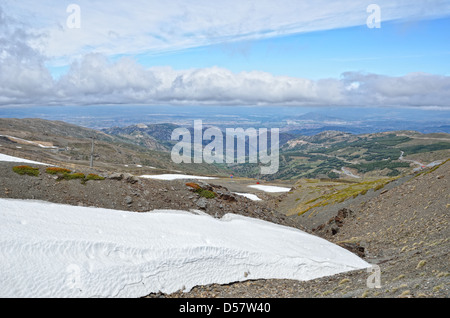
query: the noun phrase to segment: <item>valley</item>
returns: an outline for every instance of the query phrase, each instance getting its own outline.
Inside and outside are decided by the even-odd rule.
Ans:
[[[219,220],[235,214],[295,229],[327,240],[363,259],[370,264],[382,267],[383,288],[374,291],[365,285],[366,270],[352,271],[306,281],[264,278],[249,280],[245,277],[228,285],[210,284],[195,286],[191,290],[166,293],[152,292],[147,297],[424,297],[448,297],[448,212],[449,204],[448,192],[450,137],[444,133],[423,134],[413,131],[400,131],[357,135],[336,131],[326,131],[310,136],[285,134],[280,149],[280,170],[274,175],[260,175],[255,164],[174,164],[170,159],[170,130],[178,126],[171,124],[140,124],[122,128],[117,127],[100,131],[61,122],[36,119],[2,119],[0,123],[0,198],[11,200],[27,200],[82,207],[93,207],[140,213],[171,209],[203,214]],[[12,170],[20,164],[31,166],[39,176],[22,176]],[[69,172],[51,175],[44,164]],[[94,142],[94,166],[90,168],[92,138]]]

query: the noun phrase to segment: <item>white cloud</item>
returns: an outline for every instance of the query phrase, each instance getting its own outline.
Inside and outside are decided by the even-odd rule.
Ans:
[[[75,37],[64,26],[49,28],[49,16],[62,8],[46,0],[39,3],[45,16],[33,19],[39,25],[33,30],[26,29],[20,20],[6,16],[0,6],[0,105],[26,105],[47,104],[51,105],[128,104],[195,104],[329,106],[390,106],[449,107],[450,93],[450,77],[421,73],[414,73],[396,77],[359,73],[344,73],[341,78],[315,80],[275,75],[259,71],[235,73],[227,69],[218,67],[184,70],[176,70],[169,67],[146,68],[129,58],[122,58],[112,63],[107,55],[128,52],[132,46],[135,50],[162,49],[173,49],[228,39],[261,36],[322,28],[328,28],[357,23],[363,18],[355,13],[364,2],[349,2],[345,6],[318,1],[313,4],[299,1],[280,3],[273,7],[274,2],[261,1],[256,4],[233,5],[233,1],[220,4],[200,1],[183,5],[176,1],[166,3],[156,2],[149,4],[139,1],[133,2],[134,6],[120,2],[110,2],[106,8],[98,2],[79,1],[82,11],[82,31]],[[66,55],[73,59],[69,72],[55,80],[44,65],[47,61],[44,56],[53,54],[61,59]],[[416,6],[408,9],[406,16],[414,16],[419,10]],[[21,6],[25,13],[27,1],[23,1],[7,7]],[[399,10],[392,10],[392,16],[401,17]],[[47,48],[40,45],[46,41],[51,45]],[[66,17],[65,9],[60,14],[61,19]],[[401,7],[406,5],[404,1],[399,1]],[[436,14],[435,10],[430,10],[429,15]],[[104,53],[84,53],[89,52],[104,51]]]
[[[363,0],[348,0],[336,1],[320,0],[310,1],[288,0],[258,0],[250,1],[230,0],[221,2],[206,0],[187,1],[180,0],[158,1],[139,0],[127,1],[100,1],[76,0],[81,9],[81,29],[69,29],[65,23],[69,15],[66,11],[67,3],[50,0],[40,0],[38,3],[28,0],[6,2],[5,6],[17,16],[31,23],[35,29],[46,34],[45,41],[34,42],[33,47],[40,50],[60,63],[66,63],[74,57],[79,57],[94,51],[110,56],[120,54],[136,54],[146,52],[164,52],[232,41],[247,40],[297,33],[348,27],[365,24],[368,16],[366,8],[373,1]],[[378,0],[377,4],[382,8],[382,21],[436,17],[450,15],[450,2],[441,0],[430,0],[412,4],[405,0]]]
[[[341,79],[327,79],[317,80],[273,75],[269,73],[257,71],[234,73],[227,69],[217,67],[186,70],[175,70],[168,67],[147,69],[127,57],[112,63],[105,56],[98,54],[89,54],[79,61],[74,62],[68,73],[55,81],[45,68],[38,64],[33,64],[25,68],[20,62],[1,63],[0,87],[0,105],[21,104],[63,104],[78,105],[101,104],[194,104],[250,105],[337,106],[428,106],[447,107],[450,96],[450,77],[421,73],[414,73],[398,77],[392,77],[374,74],[352,73],[344,73]]]

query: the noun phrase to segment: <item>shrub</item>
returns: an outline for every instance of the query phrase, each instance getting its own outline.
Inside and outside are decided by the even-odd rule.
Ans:
[[[16,166],[12,168],[14,172],[19,174],[21,175],[38,176],[39,174],[39,168],[30,167],[30,166],[23,165],[21,166]]]
[[[57,167],[51,167],[46,169],[46,173],[51,174],[55,174],[53,175],[60,174],[70,174],[72,172],[71,170]]]
[[[82,173],[75,173],[71,174],[64,174],[63,178],[67,180],[80,179],[85,179],[85,175]]]
[[[206,190],[200,187],[198,184],[194,183],[186,183],[186,186],[188,186],[194,189],[195,192],[199,194],[199,195],[208,199],[211,199],[216,197],[216,193],[215,193],[212,191]]]
[[[198,190],[202,189],[198,184],[194,183],[186,183],[186,186],[188,186],[194,189],[194,190]]]
[[[86,176],[86,180],[105,180],[105,178],[100,176],[96,174],[88,174],[88,176]]]
[[[208,199],[211,199],[216,197],[216,194],[214,192],[207,190],[206,190],[199,188],[201,189],[197,189],[196,191],[199,195]]]

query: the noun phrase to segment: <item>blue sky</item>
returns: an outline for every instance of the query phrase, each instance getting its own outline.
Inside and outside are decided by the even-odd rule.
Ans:
[[[445,108],[450,107],[450,0],[431,0],[414,3],[404,0],[377,0],[381,15],[381,28],[369,28],[366,23],[371,13],[366,10],[373,0],[310,1],[292,0],[259,0],[215,2],[207,0],[170,0],[90,1],[86,0],[68,1],[40,0],[39,4],[30,0],[3,0],[0,8],[0,105],[27,105],[37,103],[52,105],[126,104],[253,105],[316,106],[395,106]],[[66,10],[73,2],[78,8],[79,27],[73,28],[67,23],[74,13]]]
[[[141,64],[149,67],[169,65],[176,69],[201,68],[216,66],[224,67],[235,72],[259,70],[274,74],[315,79],[330,77],[338,78],[343,72],[358,71],[395,76],[401,76],[411,72],[423,72],[450,76],[450,17],[441,19],[406,22],[390,22],[382,23],[382,27],[370,29],[366,25],[361,26],[276,37],[267,39],[228,43],[178,51],[164,54],[142,54],[135,57]]]

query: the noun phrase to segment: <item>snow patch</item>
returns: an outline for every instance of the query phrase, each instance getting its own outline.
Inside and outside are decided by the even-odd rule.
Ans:
[[[192,175],[176,174],[163,174],[161,175],[143,175],[139,177],[144,178],[171,181],[181,179],[193,179],[206,180],[217,179],[212,177],[196,176]]]
[[[58,147],[54,146],[50,146],[44,145],[34,141],[31,141],[20,138],[7,135],[0,135],[0,137],[7,137],[7,138],[23,142],[24,143],[26,143],[38,146],[42,148],[49,149],[58,149]],[[18,147],[16,148],[20,148],[22,147]]]
[[[63,205],[37,201],[0,199],[0,270],[1,276],[0,297],[139,297],[158,291],[169,293],[184,289],[188,291],[195,286],[215,283],[221,284],[252,279],[284,279],[307,280],[353,270],[371,267],[368,263],[346,250],[325,240],[296,229],[228,213],[222,220],[204,214],[198,215],[185,211],[158,211],[147,213],[135,213],[123,211]]]
[[[274,193],[281,192],[289,192],[290,190],[290,188],[280,187],[276,186],[260,185],[251,185],[247,187],[249,187],[252,188],[266,192]]]
[[[248,193],[236,193],[235,191],[234,195],[235,194],[246,197],[247,198],[254,201],[260,201],[263,199],[260,199],[257,195]]]
[[[13,162],[24,163],[35,164],[51,166],[49,164],[41,163],[42,162],[33,161],[17,157],[7,155],[3,154],[0,154],[0,161],[7,162]]]

